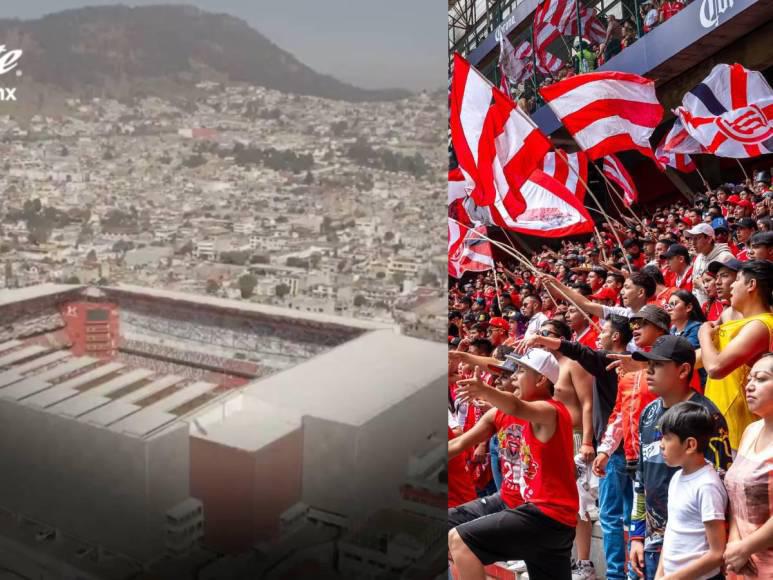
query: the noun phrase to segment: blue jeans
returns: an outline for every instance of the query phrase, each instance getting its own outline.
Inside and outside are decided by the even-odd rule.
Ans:
[[[654,551],[644,551],[645,571],[645,580],[654,580],[657,570],[659,563],[661,552],[660,550]]]
[[[624,530],[630,528],[630,524],[633,496],[631,479],[626,471],[626,462],[623,454],[615,453],[609,458],[606,469],[606,476],[599,480],[599,520],[603,535],[603,542],[607,568],[607,579],[612,580],[622,580],[626,578],[625,565],[625,553]]]
[[[489,447],[490,449],[490,455],[492,474],[496,486],[496,490],[499,491],[501,487],[502,477],[499,461],[499,444],[498,437],[496,434],[491,438]]]

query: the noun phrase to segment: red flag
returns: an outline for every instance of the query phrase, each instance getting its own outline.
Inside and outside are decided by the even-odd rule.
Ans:
[[[486,235],[486,226],[481,226],[471,229],[459,225],[449,218],[449,274],[459,279],[466,271],[486,271],[494,268],[493,252],[491,244],[479,234]]]
[[[510,216],[504,206],[476,207],[469,197],[465,202],[465,207],[470,218],[477,222],[501,227],[516,232],[543,237],[559,237],[591,232],[594,226],[592,219],[581,200],[556,179],[538,169],[533,172],[529,179],[523,185],[521,190],[527,203],[526,211],[517,216]]]
[[[452,142],[459,165],[467,180],[476,185],[470,194],[478,205],[485,206],[507,201],[510,209],[516,215],[525,209],[525,203],[518,189],[540,162],[551,146],[549,141],[524,112],[520,111],[509,97],[494,87],[462,57],[456,54],[452,84],[450,121]]]
[[[555,153],[551,152],[547,154],[543,160],[542,169],[544,172],[557,180],[576,196],[580,201],[584,201],[585,193],[585,187],[582,182],[587,183],[587,175],[588,171],[587,158],[582,151],[569,154],[559,149]]]
[[[650,136],[662,119],[663,109],[656,97],[654,82],[634,74],[618,72],[593,72],[572,77],[540,89],[540,93],[558,118],[592,161],[620,151],[634,149],[654,159],[654,155],[649,143]]]
[[[655,154],[659,168],[663,171],[669,166],[683,173],[691,173],[697,169],[696,165],[689,155],[683,153],[665,152],[664,147],[667,135],[664,137],[656,149]]]
[[[684,96],[682,106],[675,111],[689,134],[711,153],[720,157],[747,158],[773,153],[773,91],[762,73],[746,69],[740,64],[719,64],[714,67],[708,77]]]
[[[610,181],[619,186],[622,190],[624,203],[629,207],[638,200],[638,192],[632,178],[618,158],[614,155],[604,157],[602,169],[603,173],[608,177]]]

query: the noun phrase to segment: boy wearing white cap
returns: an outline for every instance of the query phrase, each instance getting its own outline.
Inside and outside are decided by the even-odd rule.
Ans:
[[[458,382],[457,395],[468,400],[482,399],[503,412],[524,421],[523,438],[520,448],[522,505],[456,525],[449,533],[449,550],[461,578],[485,578],[484,566],[498,561],[525,560],[530,579],[571,580],[571,549],[574,541],[578,500],[573,453],[572,421],[569,412],[563,404],[553,399],[553,389],[559,375],[559,367],[554,355],[540,349],[531,349],[522,357],[510,356],[518,366],[514,378],[521,397],[488,386],[476,377]]]

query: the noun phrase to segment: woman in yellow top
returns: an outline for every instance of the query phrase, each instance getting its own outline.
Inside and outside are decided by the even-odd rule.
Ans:
[[[770,351],[773,335],[773,315],[771,309],[773,282],[773,262],[765,260],[757,260],[743,263],[731,291],[731,307],[742,315],[741,319],[728,321],[721,325],[717,322],[705,322],[699,331],[700,351],[701,362],[708,375],[704,394],[716,405],[727,421],[731,447],[737,451],[744,429],[757,419],[748,409],[744,394],[744,387],[751,367],[762,355]]]

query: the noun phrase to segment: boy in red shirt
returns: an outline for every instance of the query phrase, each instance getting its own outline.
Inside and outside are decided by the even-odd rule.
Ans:
[[[485,578],[484,566],[499,561],[524,560],[531,580],[571,580],[571,553],[579,504],[574,460],[571,417],[565,406],[552,398],[554,385],[559,376],[559,367],[554,355],[540,349],[531,349],[524,357],[507,356],[519,366],[514,376],[520,395],[499,391],[484,384],[476,372],[473,378],[459,382],[458,395],[469,400],[482,399],[507,415],[523,422],[519,453],[520,459],[520,492],[524,503],[516,507],[490,513],[482,517],[464,510],[467,504],[449,512],[449,551],[462,578]],[[449,447],[449,456],[458,451]]]

